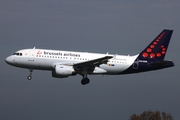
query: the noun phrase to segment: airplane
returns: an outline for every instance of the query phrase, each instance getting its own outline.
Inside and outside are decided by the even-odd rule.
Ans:
[[[59,78],[66,78],[70,76],[74,76],[78,74],[82,76],[81,84],[84,85],[88,84],[90,81],[87,75],[114,75],[127,74],[144,72],[149,71],[162,69],[175,66],[174,65],[173,61],[168,60],[164,60],[165,54],[166,56],[168,46],[173,32],[173,30],[164,29],[143,51],[136,55],[131,56],[129,55],[125,56],[125,55],[111,54],[107,53],[105,54],[95,53],[81,52],[69,51],[57,50],[39,49],[35,48],[31,49],[23,49],[16,52],[12,55],[6,58],[6,63],[13,66],[23,68],[29,69],[30,74],[27,78],[28,80],[32,80],[32,74],[33,70],[47,70],[52,72],[52,77]]]

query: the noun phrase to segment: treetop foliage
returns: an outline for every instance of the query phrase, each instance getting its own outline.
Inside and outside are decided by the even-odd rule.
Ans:
[[[131,115],[129,120],[174,120],[172,116],[171,115],[171,114],[163,112],[157,111],[153,112],[155,111],[148,110],[150,111],[144,111],[142,114],[138,115],[135,114]]]

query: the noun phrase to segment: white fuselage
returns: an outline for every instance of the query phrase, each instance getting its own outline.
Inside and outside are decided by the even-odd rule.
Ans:
[[[107,56],[112,56],[112,58],[108,60],[109,61],[98,66],[100,67],[95,67],[93,74],[118,74],[127,69],[133,64],[138,55],[132,56],[115,55],[109,54],[90,53],[86,52],[63,51],[59,50],[36,49],[35,49],[25,49],[17,51],[14,55],[9,56],[5,61],[14,66],[19,67],[31,69],[48,70],[52,70],[54,69],[54,65],[59,64],[63,64],[72,65],[78,63],[83,63],[83,62],[92,60],[100,58]]]

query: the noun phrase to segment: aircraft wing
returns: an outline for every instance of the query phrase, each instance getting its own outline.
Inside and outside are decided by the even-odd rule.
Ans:
[[[92,66],[90,67],[95,67],[108,62],[109,59],[113,58],[113,56],[107,56],[103,57],[91,60],[83,62],[77,63],[76,63],[72,66],[83,67],[88,66],[86,67],[90,66],[88,67]]]

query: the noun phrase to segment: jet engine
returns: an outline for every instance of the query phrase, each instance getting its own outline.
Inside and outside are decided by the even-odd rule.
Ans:
[[[64,78],[70,76],[75,75],[75,71],[73,67],[72,66],[60,65],[56,65],[54,70],[52,72],[52,76],[58,78]]]

